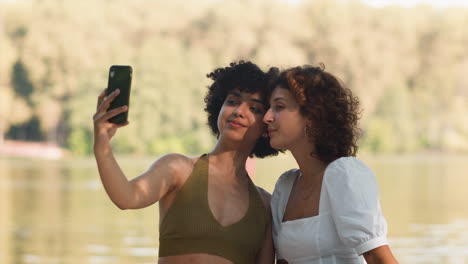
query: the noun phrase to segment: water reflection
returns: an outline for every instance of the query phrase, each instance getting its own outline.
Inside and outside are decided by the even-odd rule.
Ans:
[[[411,225],[411,233],[405,237],[393,238],[391,242],[395,247],[401,263],[466,263],[468,259],[468,220],[463,219],[453,221],[448,224],[417,224]]]
[[[111,203],[101,185],[94,160],[68,161],[7,160],[0,160],[0,264],[46,263],[156,263],[158,243],[158,211],[156,206],[138,210],[121,211]],[[468,168],[464,158],[416,157],[406,158],[362,157],[377,174],[381,195],[382,207],[389,223],[389,237],[392,248],[401,263],[468,263],[468,208],[464,187],[468,185],[468,180],[463,174]],[[257,161],[255,182],[271,192],[277,178],[281,172],[295,166],[294,160],[287,156]],[[121,160],[125,173],[131,177],[136,176],[148,167],[153,160]]]
[[[1,203],[0,226],[0,263],[147,263],[156,262],[157,221],[154,207],[139,211],[120,211],[113,206],[103,190],[94,166],[87,166],[88,163],[93,164],[92,160],[85,162],[86,166],[77,166],[70,161],[65,162],[17,160],[1,160],[0,165],[0,199]]]

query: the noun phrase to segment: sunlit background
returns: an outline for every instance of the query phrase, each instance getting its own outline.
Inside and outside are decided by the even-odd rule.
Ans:
[[[273,66],[284,68],[297,65],[325,63],[327,70],[338,76],[361,99],[362,113],[361,126],[363,133],[358,154],[376,173],[379,183],[383,210],[388,221],[391,247],[400,263],[468,263],[468,201],[466,194],[468,161],[468,1],[429,1],[261,0],[200,0],[196,1],[104,0],[56,1],[48,0],[0,0],[0,264],[53,263],[157,263],[158,223],[157,205],[134,211],[119,211],[108,199],[101,185],[92,155],[92,122],[97,96],[106,86],[109,67],[114,64],[132,65],[134,70],[129,117],[131,124],[117,133],[112,145],[128,177],[133,177],[144,171],[159,155],[171,152],[195,155],[209,151],[215,140],[206,125],[203,100],[208,82],[207,73],[234,60],[251,60],[265,70]],[[271,192],[279,173],[296,165],[289,155],[256,161],[255,182]]]

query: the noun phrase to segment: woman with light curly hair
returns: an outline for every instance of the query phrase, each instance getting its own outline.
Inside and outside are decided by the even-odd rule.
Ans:
[[[273,219],[273,236],[278,263],[310,264],[315,263],[325,264],[390,263],[397,263],[390,250],[387,240],[387,224],[380,207],[378,186],[373,172],[361,161],[354,157],[357,151],[359,108],[359,102],[349,89],[345,88],[337,78],[325,71],[323,65],[319,67],[304,66],[291,68],[281,72],[273,87],[270,98],[270,107],[263,118],[268,127],[271,147],[290,150],[300,169],[292,169],[282,174],[277,182],[271,200]]]

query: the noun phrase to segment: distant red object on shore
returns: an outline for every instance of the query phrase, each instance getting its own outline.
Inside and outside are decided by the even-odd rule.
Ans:
[[[64,156],[63,150],[56,144],[44,142],[38,142],[16,141],[7,140],[0,144],[0,157],[30,157],[48,159],[58,159]]]

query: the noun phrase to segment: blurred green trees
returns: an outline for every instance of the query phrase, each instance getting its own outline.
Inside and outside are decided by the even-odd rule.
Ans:
[[[135,68],[130,109],[130,126],[120,130],[113,143],[117,151],[144,154],[160,154],[170,152],[196,153],[208,150],[215,140],[206,126],[203,99],[209,80],[204,76],[215,68],[239,59],[252,60],[265,69],[271,66],[287,67],[296,65],[325,63],[327,70],[335,74],[360,97],[363,109],[361,125],[363,132],[360,149],[371,152],[398,153],[430,150],[445,151],[468,151],[468,29],[468,8],[436,9],[425,6],[406,8],[394,6],[373,8],[357,1],[305,0],[297,4],[265,0],[245,1],[223,0],[175,1],[121,0],[91,1],[19,0],[0,2],[0,142],[4,138],[55,142],[78,154],[89,154],[92,150],[92,116],[95,110],[97,95],[106,87],[108,69],[113,64],[130,64]]]

